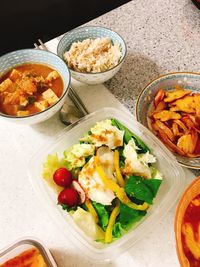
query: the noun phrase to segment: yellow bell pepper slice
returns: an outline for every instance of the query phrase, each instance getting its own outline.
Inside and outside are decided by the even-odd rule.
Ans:
[[[90,212],[94,219],[97,224],[99,219],[98,216],[98,215],[91,202],[88,198],[85,202],[85,204],[89,212]]]
[[[113,191],[116,195],[120,201],[129,207],[136,210],[146,210],[149,206],[145,201],[142,205],[138,205],[132,202],[131,201],[126,194],[126,193],[124,190],[124,188],[120,187],[118,184],[108,177],[106,175],[103,169],[99,164],[96,168],[97,173],[98,173],[106,187]]]
[[[120,207],[119,203],[120,205],[119,200],[117,204],[115,207],[112,211],[109,219],[108,225],[106,229],[105,236],[105,243],[109,243],[112,242],[112,233],[113,227],[115,223],[116,219],[120,212]]]
[[[118,182],[118,184],[122,187],[126,186],[125,185],[125,182],[122,176],[119,165],[119,152],[120,151],[116,150],[114,152],[114,163],[116,174],[116,178]]]

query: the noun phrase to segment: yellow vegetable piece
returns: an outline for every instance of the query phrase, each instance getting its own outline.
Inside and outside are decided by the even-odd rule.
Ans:
[[[115,221],[118,215],[119,215],[120,209],[120,205],[119,200],[117,204],[118,205],[116,205],[111,214],[109,220],[108,225],[106,229],[105,236],[105,243],[110,243],[112,240],[112,233],[113,227],[115,223]]]
[[[99,219],[98,216],[98,215],[92,204],[88,198],[85,202],[85,204],[89,212],[90,212],[94,219],[97,224]]]
[[[124,187],[125,183],[123,177],[122,177],[119,165],[119,152],[120,151],[116,150],[114,152],[114,163],[116,174],[116,178],[118,182],[118,184],[122,187]]]
[[[136,210],[146,210],[148,207],[148,205],[145,201],[142,205],[138,205],[132,202],[131,201],[126,194],[126,193],[124,190],[124,188],[122,188],[116,183],[113,180],[106,176],[106,175],[103,169],[99,164],[96,169],[97,172],[106,186],[107,187],[114,192],[120,201],[131,208],[132,208]]]
[[[142,205],[138,205],[132,202],[127,203],[125,204],[130,208],[137,210],[147,210],[149,206],[145,201]]]

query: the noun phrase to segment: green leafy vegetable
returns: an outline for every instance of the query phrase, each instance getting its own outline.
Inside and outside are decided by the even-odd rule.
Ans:
[[[133,224],[139,221],[142,217],[146,215],[146,211],[135,210],[129,207],[122,203],[120,203],[120,207],[119,222],[124,230],[129,230]]]
[[[122,235],[124,231],[120,222],[116,222],[113,227],[112,234],[114,238],[120,238]]]
[[[153,197],[156,197],[157,193],[162,182],[162,180],[156,179],[145,179],[144,182],[150,189],[151,187],[152,194],[153,192]]]
[[[126,193],[131,196],[133,196],[138,199],[147,202],[148,204],[152,204],[153,200],[153,199],[156,195],[162,181],[163,180],[153,179],[145,179],[139,176],[130,176],[126,183],[125,188]]]
[[[61,205],[62,209],[67,211],[68,212],[77,210],[77,206],[75,206],[69,207],[68,205],[64,204],[58,204]]]
[[[92,204],[94,207],[98,215],[99,219],[99,224],[102,228],[105,231],[108,224],[109,218],[109,213],[105,206],[99,203],[97,203],[93,201]]]
[[[123,125],[117,120],[115,119],[111,119],[112,123],[112,125],[117,127],[119,129],[124,131],[125,132],[124,135],[124,141],[127,145],[128,143],[129,142],[131,138],[133,138],[136,144],[136,145],[142,150],[137,152],[140,153],[146,153],[148,150],[150,153],[150,150],[148,146],[136,135],[134,134],[127,128]]]

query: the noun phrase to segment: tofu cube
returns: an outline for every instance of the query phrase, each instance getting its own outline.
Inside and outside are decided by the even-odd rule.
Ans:
[[[4,91],[8,90],[9,87],[12,86],[13,82],[8,78],[4,80],[0,85],[0,92],[4,92]]]
[[[59,75],[57,71],[53,71],[49,73],[46,79],[49,83],[50,82],[60,77],[59,76]]]
[[[59,99],[52,89],[48,88],[50,89],[48,89],[44,92],[42,94],[43,98],[50,104],[48,105],[51,105],[58,101]]]
[[[17,116],[25,116],[29,115],[29,111],[17,111]]]
[[[47,101],[45,100],[41,100],[43,101],[36,102],[34,103],[35,107],[36,107],[41,111],[45,110],[49,105]]]
[[[24,96],[20,96],[20,105],[24,107],[28,105],[28,101]]]
[[[14,69],[13,69],[10,75],[10,79],[14,82],[18,79],[21,78],[21,74],[18,70]]]

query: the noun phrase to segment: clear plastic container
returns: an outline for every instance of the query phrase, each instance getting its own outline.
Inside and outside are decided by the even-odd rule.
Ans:
[[[22,253],[30,249],[37,248],[42,256],[45,262],[48,267],[58,267],[53,258],[48,248],[43,244],[42,244],[40,240],[33,238],[24,238],[26,239],[22,239],[18,240],[14,243],[0,251],[0,265],[6,262],[7,261],[12,259]]]
[[[54,221],[69,241],[69,239],[82,251],[83,255],[87,256],[95,262],[109,260],[115,258],[132,246],[140,239],[144,237],[161,219],[174,204],[184,188],[185,178],[185,174],[176,159],[160,141],[147,129],[142,125],[136,121],[132,115],[123,111],[111,108],[104,108],[88,115],[79,121],[63,130],[60,134],[56,136],[53,142],[46,147],[40,149],[36,155],[32,159],[30,163],[28,172],[32,183],[41,200],[44,204],[46,209],[49,213]],[[48,154],[56,153],[62,157],[63,151],[78,142],[79,138],[81,137],[98,121],[104,120],[111,118],[116,118],[129,129],[138,136],[151,148],[151,152],[157,157],[157,167],[164,175],[164,179],[153,205],[148,210],[147,214],[133,229],[116,241],[110,244],[104,244],[96,242],[87,237],[79,227],[74,222],[70,215],[59,206],[57,204],[57,195],[42,178],[42,165],[45,161]]]

